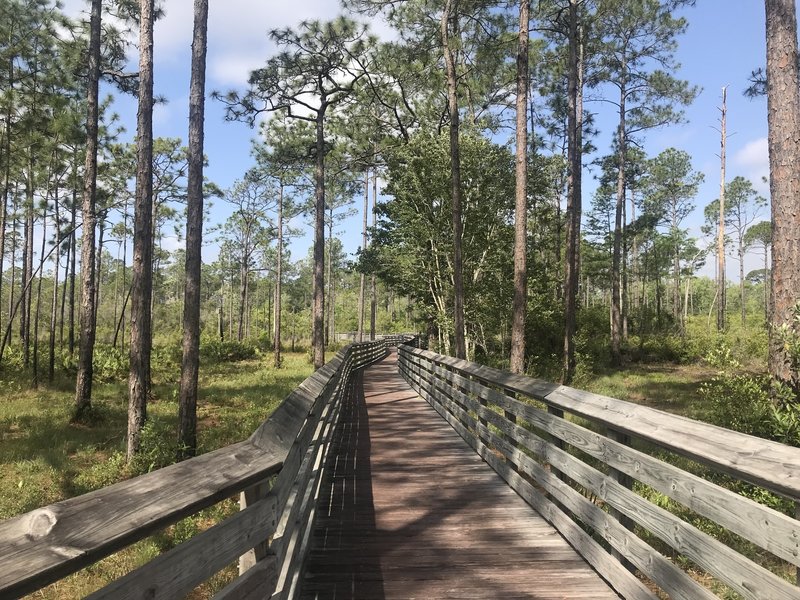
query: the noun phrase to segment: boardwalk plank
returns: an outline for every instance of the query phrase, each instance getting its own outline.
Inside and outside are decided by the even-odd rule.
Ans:
[[[618,599],[615,593],[539,514],[532,509],[397,375],[395,354],[366,370],[364,377],[364,393],[343,408],[321,492],[316,526],[301,588],[301,598],[362,598],[366,599],[455,598]]]

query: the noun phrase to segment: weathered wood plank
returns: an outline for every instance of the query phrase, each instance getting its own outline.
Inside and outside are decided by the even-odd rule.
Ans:
[[[620,400],[501,371],[423,350],[404,347],[407,352],[446,366],[463,374],[478,377],[502,386],[511,393],[520,393],[542,401],[554,407],[588,419],[627,434],[652,442],[669,450],[792,498],[800,498],[800,449],[743,434],[643,406]]]
[[[199,510],[212,505],[277,472],[281,466],[280,457],[244,442],[84,495],[64,501],[0,523],[0,589],[9,596],[22,595],[40,588]]]
[[[268,556],[228,585],[214,596],[214,600],[264,600],[266,595],[265,590],[273,590],[276,584],[278,568],[276,556]]]
[[[488,400],[536,427],[564,441],[571,446],[648,485],[701,515],[714,521],[781,558],[800,567],[800,522],[792,518],[649,455],[564,419],[557,418],[537,408],[471,382],[470,392],[482,395]],[[456,380],[462,376],[452,375]]]
[[[468,598],[608,599],[618,596],[595,574],[568,544],[487,467],[421,399],[392,377],[381,387],[373,372],[390,377],[390,364],[383,363],[370,369],[365,376],[367,397],[365,406],[349,406],[342,416],[330,457],[331,468],[324,482],[324,507],[318,507],[318,527],[312,538],[312,549],[301,591],[301,598],[380,598],[384,599],[461,597]],[[420,388],[443,413],[448,414],[432,397],[436,390],[420,378]],[[467,428],[450,415],[456,427]]]
[[[225,520],[174,548],[88,597],[91,600],[107,599],[112,600],[165,600],[184,596],[198,585],[235,560],[246,550],[268,537],[275,530],[277,501],[273,496],[268,496]]]
[[[312,375],[283,401],[268,419],[245,441],[88,494],[51,505],[0,523],[0,595],[15,597],[38,589],[141,539],[162,528],[261,482],[280,471],[287,453],[319,395],[338,384],[341,374],[338,369],[344,366],[349,371],[368,363],[385,351],[385,343],[377,342],[348,347],[338,354],[325,368]]]

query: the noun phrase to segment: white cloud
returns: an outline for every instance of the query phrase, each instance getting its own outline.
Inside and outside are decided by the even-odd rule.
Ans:
[[[757,190],[762,194],[769,194],[768,185],[763,182],[763,178],[769,176],[769,166],[768,145],[766,137],[761,137],[754,140],[749,141],[737,151],[735,153],[732,160],[732,165],[736,171],[730,175],[735,175],[739,174],[751,180]]]

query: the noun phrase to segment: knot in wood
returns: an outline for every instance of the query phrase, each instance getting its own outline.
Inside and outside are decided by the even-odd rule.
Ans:
[[[46,536],[50,533],[57,522],[57,515],[49,508],[45,508],[34,511],[30,514],[26,529],[26,537],[32,540],[38,540]]]

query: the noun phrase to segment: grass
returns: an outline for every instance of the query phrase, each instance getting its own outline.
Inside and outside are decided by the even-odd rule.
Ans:
[[[654,364],[631,364],[620,370],[608,370],[576,382],[575,386],[599,394],[604,395],[704,421],[708,421],[708,408],[703,404],[699,391],[701,385],[710,380],[717,371],[702,363],[690,364],[656,363]]]
[[[153,399],[148,406],[148,425],[143,433],[141,458],[127,466],[124,457],[127,420],[127,382],[118,380],[96,383],[93,392],[93,409],[91,425],[71,424],[70,420],[75,382],[65,375],[49,386],[35,390],[29,389],[27,377],[15,372],[3,372],[0,376],[0,519],[5,519],[51,503],[106,486],[123,479],[173,462],[176,454],[179,373],[173,364],[154,369]],[[312,370],[305,353],[284,353],[284,367],[278,370],[267,357],[230,363],[206,364],[201,369],[198,409],[198,453],[206,452],[245,439]],[[53,599],[81,597],[138,566],[237,509],[235,502],[228,500],[179,523],[37,593],[31,597]],[[222,585],[236,571],[232,568],[215,578],[193,597],[204,597]]]

